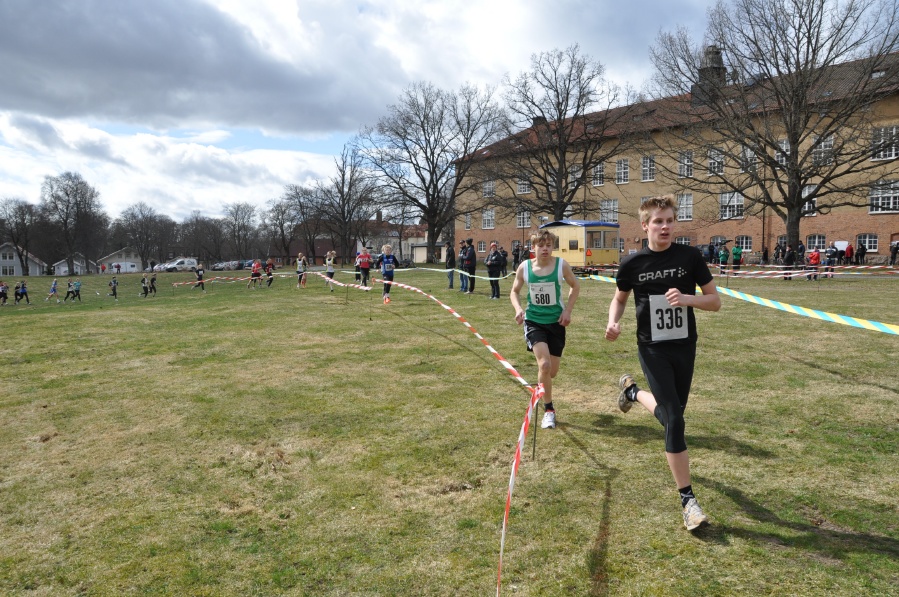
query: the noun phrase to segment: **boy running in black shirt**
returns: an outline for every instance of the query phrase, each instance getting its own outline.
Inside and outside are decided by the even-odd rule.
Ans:
[[[638,389],[631,374],[622,375],[619,381],[620,393],[617,403],[623,412],[628,412],[634,402],[638,402],[656,417],[665,428],[665,446],[666,458],[681,498],[685,526],[689,531],[708,524],[708,519],[698,504],[692,489],[683,415],[691,386],[695,359],[697,335],[694,308],[710,311],[720,310],[720,299],[712,276],[700,252],[693,247],[673,243],[676,217],[674,197],[669,195],[647,199],[640,206],[641,225],[648,238],[648,247],[622,260],[617,277],[617,290],[609,308],[609,318],[605,334],[606,340],[615,341],[621,333],[620,321],[631,292],[634,292],[637,320],[637,339],[640,364],[652,392]],[[703,295],[694,295],[697,284]]]

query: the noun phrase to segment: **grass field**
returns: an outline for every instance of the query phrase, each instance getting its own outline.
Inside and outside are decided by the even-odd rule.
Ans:
[[[49,278],[33,278],[30,285],[33,307],[1,307],[3,392],[0,396],[0,595],[494,595],[501,525],[512,459],[529,395],[457,319],[426,297],[396,288],[390,306],[381,304],[379,291],[329,290],[318,277],[298,291],[292,277],[279,278],[271,289],[249,290],[241,283],[207,283],[208,293],[169,285],[191,274],[163,274],[157,298],[139,299],[139,276],[121,276],[120,301],[110,301],[102,277],[84,277],[83,305],[44,303]],[[555,392],[559,428],[537,433],[535,460],[530,436],[515,487],[503,569],[503,595],[899,595],[899,337],[805,318],[723,296],[721,312],[697,314],[701,344],[686,424],[695,491],[714,524],[695,535],[683,530],[678,498],[663,457],[662,428],[642,409],[618,413],[616,381],[622,372],[639,373],[631,305],[625,315],[622,339],[612,344],[602,339],[612,284],[584,280]],[[871,276],[813,282],[729,279],[728,287],[783,302],[895,324],[899,278]],[[533,384],[537,374],[508,301],[490,301],[484,280],[473,297],[447,290],[443,272],[399,272],[396,279],[431,292],[457,311]]]

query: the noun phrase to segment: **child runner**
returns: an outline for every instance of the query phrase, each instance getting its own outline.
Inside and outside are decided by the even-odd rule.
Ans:
[[[368,286],[369,280],[370,270],[373,259],[367,248],[363,247],[362,251],[356,259],[360,269],[361,277],[360,286]]]
[[[73,303],[76,297],[80,303],[81,301],[81,297],[80,293],[82,282],[81,284],[80,278],[76,278],[75,282],[73,284],[73,293],[74,291]]]
[[[111,280],[108,284],[110,291],[107,296],[112,296],[117,302],[117,289],[118,283],[116,277],[117,276],[113,276]]]
[[[64,304],[71,295],[73,302],[76,296],[74,290],[74,284],[72,280],[68,278],[67,285],[67,292],[63,300]]]
[[[26,280],[22,280],[20,284],[19,295],[19,300],[25,299],[26,303],[30,305],[30,299],[28,293]]]
[[[156,283],[157,277],[155,271],[151,274],[150,281],[150,285],[149,289],[151,294],[152,293],[155,297],[157,290]]]
[[[535,249],[535,258],[525,260],[519,265],[509,298],[515,310],[515,322],[523,327],[527,350],[534,354],[538,368],[538,382],[544,384],[544,415],[541,425],[544,429],[557,427],[552,395],[552,381],[558,373],[561,359],[566,340],[566,329],[571,321],[571,314],[579,294],[579,283],[570,266],[564,259],[551,256],[556,236],[547,229],[531,235],[531,244]],[[522,310],[519,292],[527,284],[527,308]],[[561,280],[569,285],[567,301],[563,301]]]
[[[198,263],[198,266],[195,273],[197,281],[193,287],[194,288],[200,287],[204,294],[205,293],[204,274],[205,272],[202,263]]]
[[[44,301],[49,301],[51,297],[55,297],[58,304],[61,302],[58,296],[58,286],[57,279],[54,278],[51,284],[50,292],[49,292],[47,297]]]
[[[267,283],[266,281],[267,288],[271,286],[274,278],[273,274],[274,266],[274,261],[270,258],[266,262],[265,271],[267,278]]]
[[[382,253],[379,257],[379,265],[384,281],[383,300],[384,304],[390,304],[390,292],[394,275],[394,271],[399,265],[399,261],[397,257],[392,254],[392,249],[391,245],[385,244],[382,248]]]
[[[148,278],[146,274],[142,275],[141,283],[142,291],[138,296],[145,298],[149,295],[149,283]]]
[[[8,285],[4,282],[0,280],[0,306],[6,306],[8,299]]]
[[[329,287],[331,292],[333,292],[333,285],[331,281],[334,277],[335,273],[335,265],[336,252],[332,250],[327,253],[325,258],[327,281],[326,279],[326,283]]]
[[[297,277],[297,288],[306,288],[306,271],[308,267],[308,262],[305,256],[300,252],[297,257],[296,269]]]
[[[261,263],[259,259],[255,259],[252,264],[251,278],[247,285],[248,289],[252,283],[252,289],[256,290],[257,281],[261,281]]]
[[[639,208],[642,229],[647,233],[649,246],[621,260],[616,280],[617,289],[610,305],[605,337],[610,341],[616,340],[621,333],[620,321],[630,294],[634,292],[637,322],[637,337],[639,360],[651,391],[639,390],[630,374],[621,375],[619,382],[618,406],[622,412],[628,412],[634,402],[638,402],[657,418],[665,429],[665,451],[668,464],[680,494],[684,524],[689,531],[708,524],[708,519],[698,504],[692,488],[683,414],[686,407],[694,370],[697,336],[694,308],[710,311],[720,310],[720,300],[713,278],[700,252],[694,247],[673,243],[676,212],[674,197],[668,196],[648,198]],[[699,297],[694,293],[697,284],[703,293]]]

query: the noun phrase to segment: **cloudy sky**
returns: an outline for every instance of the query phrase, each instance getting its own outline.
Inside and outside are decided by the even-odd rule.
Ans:
[[[99,190],[104,208],[115,218],[125,208],[141,200],[179,221],[196,209],[209,217],[223,214],[223,204],[241,201],[261,205],[280,195],[286,183],[307,183],[333,174],[334,157],[361,127],[375,123],[409,83],[426,80],[444,89],[455,89],[465,82],[498,87],[504,77],[526,71],[533,54],[579,43],[583,52],[605,64],[610,80],[638,87],[652,74],[647,51],[659,31],[684,25],[700,36],[711,0],[608,2],[583,0],[137,0],[1,0],[0,5],[0,198],[18,197],[37,204],[43,177],[74,170]]]

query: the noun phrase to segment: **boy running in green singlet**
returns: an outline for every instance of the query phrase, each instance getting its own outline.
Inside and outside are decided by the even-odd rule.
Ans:
[[[555,412],[552,400],[552,380],[558,373],[566,338],[566,328],[571,321],[571,313],[579,294],[579,283],[570,266],[564,259],[551,256],[556,236],[547,229],[531,235],[531,244],[535,253],[535,258],[525,260],[519,265],[509,298],[515,310],[515,321],[524,327],[524,334],[528,351],[534,354],[538,367],[538,382],[543,384],[545,413],[541,424],[541,428],[556,428]],[[522,309],[519,293],[523,286],[528,286],[527,309]],[[563,301],[561,280],[569,285],[567,301]]]

